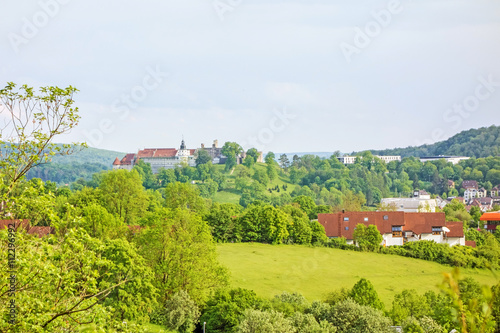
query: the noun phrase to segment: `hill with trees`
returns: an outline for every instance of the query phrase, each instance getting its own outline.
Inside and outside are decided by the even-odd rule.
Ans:
[[[381,150],[369,150],[373,155],[399,155],[403,157],[407,157],[411,156],[418,157],[443,155],[466,156],[479,158],[481,157],[496,156],[500,156],[500,126],[493,126],[463,131],[446,140],[432,144],[428,144],[415,147],[397,148]]]

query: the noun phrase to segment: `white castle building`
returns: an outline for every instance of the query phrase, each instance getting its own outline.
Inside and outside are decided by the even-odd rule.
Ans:
[[[131,170],[136,163],[140,160],[150,164],[153,172],[153,173],[157,174],[160,168],[171,169],[184,164],[194,167],[195,165],[196,167],[195,158],[196,149],[187,149],[183,139],[179,149],[171,148],[148,148],[141,150],[139,150],[137,154],[128,154],[120,160],[116,158],[113,164],[113,169],[124,169]]]

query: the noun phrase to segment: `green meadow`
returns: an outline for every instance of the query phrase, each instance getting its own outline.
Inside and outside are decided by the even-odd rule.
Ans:
[[[361,278],[365,278],[371,281],[385,305],[390,308],[394,294],[398,293],[405,289],[416,289],[421,295],[429,290],[439,291],[438,285],[443,281],[443,272],[451,272],[452,267],[422,260],[390,255],[349,251],[329,248],[313,247],[294,245],[272,245],[253,243],[240,243],[238,244],[219,244],[217,248],[219,259],[229,270],[231,274],[231,286],[254,290],[259,296],[269,298],[284,291],[300,293],[310,301],[317,300],[323,300],[328,293],[342,287],[350,288]],[[480,283],[490,286],[496,284],[497,280],[492,272],[484,269],[460,269],[461,277],[472,277]]]

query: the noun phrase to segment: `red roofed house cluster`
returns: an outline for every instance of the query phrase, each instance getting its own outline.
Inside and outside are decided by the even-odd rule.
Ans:
[[[432,240],[438,243],[447,243],[451,245],[465,245],[465,239],[462,222],[446,222],[444,213],[410,213],[399,211],[390,212],[347,212],[332,214],[319,214],[318,219],[319,223],[324,226],[326,235],[331,238],[345,237],[349,244],[353,244],[353,232],[358,224],[371,225],[375,225],[383,237],[383,241],[381,245],[387,246],[400,245],[410,241],[427,240]]]

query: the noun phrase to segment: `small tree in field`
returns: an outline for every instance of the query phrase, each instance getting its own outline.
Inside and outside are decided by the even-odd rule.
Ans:
[[[353,232],[353,238],[359,247],[366,250],[373,251],[378,247],[383,240],[382,236],[375,225],[370,225],[367,227],[363,224],[358,224]]]

